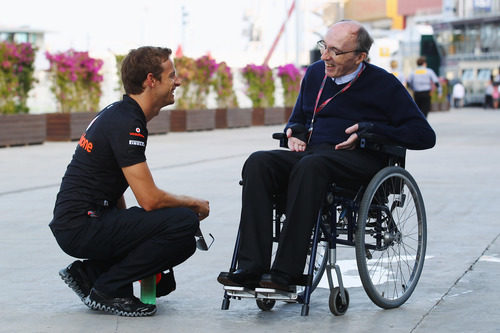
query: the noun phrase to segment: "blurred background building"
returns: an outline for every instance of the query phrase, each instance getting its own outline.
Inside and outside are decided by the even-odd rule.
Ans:
[[[195,58],[208,53],[218,61],[225,61],[235,70],[251,63],[259,64],[268,63],[272,68],[292,62],[298,66],[306,66],[319,58],[319,52],[315,48],[316,42],[322,39],[329,25],[343,18],[359,20],[368,28],[375,40],[369,56],[371,63],[389,70],[391,60],[397,60],[401,71],[406,77],[415,66],[416,59],[421,55],[426,56],[429,65],[440,76],[453,82],[461,79],[466,89],[465,104],[483,102],[485,88],[492,75],[497,75],[500,62],[500,0],[266,0],[220,0],[208,2],[201,0],[179,0],[167,2],[154,0],[139,5],[131,0],[120,0],[120,15],[119,24],[111,22],[112,17],[107,14],[107,8],[116,10],[117,1],[102,2],[97,0],[89,0],[89,5],[81,9],[81,15],[64,13],[66,6],[60,6],[57,20],[48,18],[48,14],[29,16],[41,3],[34,0],[28,0],[21,6],[33,8],[29,13],[11,8],[9,16],[0,17],[0,40],[35,43],[39,50],[36,64],[41,87],[44,80],[43,71],[49,66],[43,55],[45,50],[62,51],[70,48],[85,51],[104,60],[105,64],[103,68],[105,79],[101,104],[106,104],[118,98],[116,90],[117,83],[114,55],[126,53],[129,49],[143,45],[166,45],[174,49],[181,49],[184,55]],[[32,111],[47,111],[50,95],[39,87],[32,91],[38,102],[31,104]],[[88,16],[84,8],[93,8]],[[22,5],[13,1],[8,6]],[[50,0],[54,5],[60,0]],[[86,21],[78,21],[86,16]],[[91,16],[91,24],[86,24]],[[27,25],[39,27],[35,29]]]

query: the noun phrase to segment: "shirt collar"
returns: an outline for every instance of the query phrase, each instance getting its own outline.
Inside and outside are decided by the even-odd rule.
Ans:
[[[339,85],[347,83],[354,79],[357,76],[361,69],[363,65],[362,61],[358,66],[355,72],[349,74],[336,78],[332,78],[333,82]]]

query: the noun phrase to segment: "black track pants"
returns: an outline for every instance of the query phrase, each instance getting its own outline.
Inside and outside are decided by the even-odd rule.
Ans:
[[[105,209],[98,218],[85,217],[87,223],[82,228],[62,231],[54,230],[54,234],[61,248],[71,256],[89,259],[84,261],[85,270],[93,281],[96,289],[111,296],[124,297],[132,295],[132,283],[180,264],[192,255],[196,248],[194,235],[198,228],[199,222],[197,215],[191,210],[187,208],[165,208],[147,212],[141,208],[135,207],[127,209]]]
[[[384,166],[385,161],[383,157],[364,150],[335,150],[330,146],[315,147],[305,152],[293,152],[284,150],[262,151],[254,153],[247,159],[242,172],[243,181],[241,218],[240,223],[240,246],[238,256],[239,267],[262,273],[268,271],[271,265],[272,239],[272,204],[273,194],[285,193],[287,198],[286,209],[287,218],[281,232],[278,249],[272,269],[296,277],[302,275],[312,230],[329,184],[333,182],[340,186],[354,188],[366,183]]]

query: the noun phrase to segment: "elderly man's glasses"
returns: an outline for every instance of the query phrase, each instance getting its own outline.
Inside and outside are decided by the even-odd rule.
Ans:
[[[364,52],[364,51],[356,49],[355,50],[345,51],[338,50],[337,48],[333,47],[329,47],[327,46],[325,40],[321,40],[317,42],[317,46],[321,53],[322,55],[326,52],[328,52],[330,56],[335,57],[333,56],[338,56],[349,53],[356,52]]]

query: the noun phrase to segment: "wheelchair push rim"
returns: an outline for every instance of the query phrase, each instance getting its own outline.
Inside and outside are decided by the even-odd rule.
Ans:
[[[426,248],[426,219],[424,203],[419,189],[414,179],[407,171],[400,167],[386,167],[377,173],[368,185],[361,201],[358,215],[355,239],[357,265],[361,281],[368,296],[378,306],[385,309],[398,307],[406,302],[413,292],[417,284],[423,268]]]

